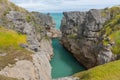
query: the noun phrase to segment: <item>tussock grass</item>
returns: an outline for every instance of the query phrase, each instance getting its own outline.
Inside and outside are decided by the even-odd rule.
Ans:
[[[14,46],[14,47],[18,48],[18,45],[22,43],[24,44],[28,43],[26,41],[26,35],[23,35],[16,32],[12,30],[4,28],[5,27],[0,27],[0,48],[5,48],[10,46]],[[4,45],[4,46],[3,47],[3,45]]]
[[[102,40],[104,41],[102,41],[104,46],[108,45],[110,43],[114,43],[114,46],[113,44],[111,49],[114,54],[120,54],[120,7],[113,7],[109,9],[107,9],[105,10],[111,13],[111,17],[112,17],[110,20],[105,23],[103,29],[100,31],[101,35],[105,35],[106,37],[106,38]],[[109,38],[109,40],[104,40],[107,38]]]
[[[28,11],[23,8],[17,6],[13,3],[7,0],[0,0],[0,8],[1,14],[0,12],[0,17],[3,17],[5,16],[6,12],[8,13],[10,11],[18,11],[24,13],[26,13],[27,15]],[[3,14],[4,14],[5,15],[3,15]],[[1,15],[2,15],[2,16],[1,16]]]
[[[28,60],[32,60],[31,54],[33,53],[25,49],[20,47],[19,45],[22,44],[27,44],[26,39],[26,35],[21,34],[9,29],[3,28],[5,27],[0,27],[0,54],[5,54],[5,56],[0,56],[0,71],[2,69],[9,64],[13,64],[17,61],[15,59],[21,60],[25,59]]]
[[[114,44],[111,49],[114,54],[120,54],[120,30],[115,32],[114,32],[109,36],[112,42],[113,41],[115,42],[115,46]]]
[[[120,73],[120,60],[112,62],[99,66],[98,66],[94,68],[89,69],[89,70],[78,73],[73,76],[75,76],[81,78],[80,80],[120,80],[120,75],[119,77]]]

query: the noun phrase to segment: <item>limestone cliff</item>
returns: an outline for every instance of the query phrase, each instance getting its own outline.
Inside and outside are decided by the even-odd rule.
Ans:
[[[47,36],[51,38],[56,38],[61,37],[61,32],[55,28],[55,23],[52,18],[52,16],[51,18],[49,14],[45,15],[47,14],[43,14],[38,12],[32,12],[33,16],[36,17],[35,20],[37,23],[37,24],[41,25],[45,27]]]
[[[21,35],[22,34],[27,36],[27,44],[19,44],[19,46],[33,53],[31,56],[32,56],[32,60],[24,59],[21,58],[20,61],[18,58],[14,58],[11,60],[15,60],[15,61],[14,65],[13,63],[11,64],[6,62],[6,65],[8,66],[3,67],[0,72],[0,75],[4,75],[4,76],[16,78],[20,80],[50,80],[51,78],[51,67],[49,62],[53,53],[52,47],[51,45],[51,41],[49,37],[47,35],[48,28],[54,28],[55,25],[52,19],[49,15],[47,15],[40,13],[33,12],[31,13],[22,8],[19,7],[15,5],[7,0],[0,0],[0,26],[2,26],[8,29],[10,29],[14,30],[19,34]],[[7,55],[3,55],[1,54],[0,58],[3,59],[2,57],[7,57]],[[17,51],[15,51],[12,53],[17,53]],[[17,41],[17,38],[16,39]]]
[[[62,36],[61,41],[66,48],[73,53],[73,54],[77,59],[80,63],[82,63],[85,67],[89,68],[112,61],[118,59],[119,53],[119,39],[120,19],[120,7],[118,6],[114,6],[116,7],[102,9],[96,10],[98,9],[92,9],[88,11],[84,12],[63,12],[64,16],[62,20],[61,26]]]

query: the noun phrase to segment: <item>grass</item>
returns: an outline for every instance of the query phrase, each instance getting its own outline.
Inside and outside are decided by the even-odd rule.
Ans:
[[[120,54],[120,8],[116,7],[111,7],[113,8],[107,9],[111,12],[112,16],[112,19],[111,19],[105,23],[103,28],[100,33],[102,34],[100,35],[106,35],[106,38],[104,39],[102,41],[104,46],[108,45],[109,43],[113,42],[116,44],[111,46],[113,47],[111,49],[114,54]],[[108,41],[109,40],[104,40],[107,38],[111,39]]]
[[[113,45],[111,49],[114,54],[120,54],[120,31],[117,31],[113,33],[109,36],[112,42],[115,42],[115,44],[114,47]]]
[[[0,75],[0,80],[17,80],[19,79],[8,77]]]
[[[5,17],[8,13],[9,15],[9,10],[5,10],[7,11],[4,11],[4,15]]]
[[[111,13],[111,19],[104,24],[103,28],[100,32],[101,37],[102,36],[104,35],[106,36],[102,41],[104,46],[105,46],[111,43],[112,42],[116,43],[112,45],[111,49],[114,54],[120,54],[120,8],[116,7],[113,7],[109,9],[106,9],[106,13],[107,11]],[[80,80],[120,80],[120,75],[119,77],[120,71],[120,60],[112,62],[111,62],[103,65],[92,68],[86,71],[81,72],[74,75],[75,76],[80,78]],[[102,16],[106,16],[105,12],[104,14],[103,12]],[[110,40],[107,39],[109,38]]]
[[[51,38],[46,35],[44,38],[44,39],[49,41],[50,39]]]
[[[110,42],[114,42],[116,44],[114,45],[113,45],[111,49],[114,54],[120,54],[120,22],[119,24],[120,20],[120,15],[118,15],[110,21],[109,21],[108,25],[107,23],[104,29],[105,29],[104,33],[105,32],[104,34],[111,40],[109,42],[104,39],[103,42],[104,45],[106,45],[110,43]]]
[[[112,62],[99,66],[98,66],[94,68],[89,69],[89,70],[78,73],[77,72],[74,76],[81,78],[79,79],[82,80],[120,80],[120,75],[119,77],[120,71],[120,60]]]
[[[0,54],[7,54],[4,56],[0,56],[0,70],[4,68],[6,66],[8,66],[8,64],[13,64],[17,61],[14,59],[23,60],[23,59],[30,60],[31,62],[32,59],[31,54],[33,53],[25,49],[20,47],[19,45],[22,44],[27,44],[26,39],[26,35],[21,34],[9,29],[3,28],[5,27],[0,27]]]
[[[119,27],[120,23],[120,14],[118,15],[117,15],[113,18],[107,22],[105,24],[102,30],[101,29],[101,33],[107,35],[108,36],[114,31],[120,30],[120,25]]]
[[[77,38],[77,34],[75,33],[73,34],[69,34],[67,37],[71,39],[76,39]]]
[[[4,48],[9,46],[13,46],[17,48],[18,48],[18,45],[22,43],[24,44],[28,43],[26,41],[26,35],[23,35],[16,32],[12,30],[4,28],[5,27],[0,27],[0,48]],[[3,45],[4,45],[4,46],[3,47]]]
[[[1,14],[0,12],[0,17],[3,17],[1,15],[3,14],[4,17],[9,11],[18,11],[24,13],[26,13],[27,15],[28,11],[22,8],[17,6],[13,3],[7,0],[0,0],[0,8]]]
[[[9,1],[7,0],[0,0],[0,3],[7,3]]]
[[[120,14],[120,7],[114,6],[114,7],[107,9],[110,11],[111,15],[111,17],[113,17],[119,14]]]
[[[119,14],[120,12],[120,7],[118,6],[114,6],[110,8],[105,8],[101,13],[102,17],[106,17],[108,14],[109,11],[111,13],[110,16],[113,17]]]
[[[31,17],[30,16],[26,16],[26,21],[29,23],[31,21]]]

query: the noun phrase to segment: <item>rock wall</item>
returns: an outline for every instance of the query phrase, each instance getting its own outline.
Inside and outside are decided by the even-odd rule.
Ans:
[[[36,53],[32,55],[33,59],[33,60],[32,62],[27,60],[23,60],[17,61],[15,65],[7,66],[2,70],[1,69],[0,74],[6,76],[20,79],[21,80],[21,79],[28,80],[51,80],[51,66],[49,62],[50,58],[51,60],[51,56],[53,53],[51,43],[51,42],[46,40],[42,40],[40,46],[41,46],[40,51],[36,52],[34,52]]]
[[[109,39],[108,35],[106,34],[107,32],[108,31],[106,26],[111,29],[111,31],[110,35],[113,31],[112,30],[115,26],[116,25],[111,25],[114,18],[114,20],[116,20],[115,17],[120,14],[119,7],[111,7],[113,8],[98,9],[100,10],[94,9],[92,9],[88,11],[84,12],[63,12],[64,16],[62,20],[61,27],[62,36],[61,41],[64,46],[71,52],[72,52],[75,57],[76,57],[78,61],[84,65],[85,67],[90,68],[95,66],[98,65],[102,64],[115,60],[117,55],[112,52],[111,47],[113,46],[111,42],[110,41],[105,45],[104,41],[107,39]],[[119,23],[115,24],[118,25]],[[118,29],[119,30],[114,30],[116,31],[120,30]],[[111,26],[108,26],[109,24]],[[111,23],[109,23],[110,21]],[[106,25],[107,23],[108,25]],[[119,19],[118,20],[119,22]]]
[[[44,14],[36,12],[32,12],[33,16],[36,17],[35,20],[37,23],[38,24],[42,26],[44,26],[44,27],[46,30],[46,35],[51,38],[56,38],[61,37],[61,32],[55,28],[55,23],[52,18],[52,16],[51,18],[49,14]]]
[[[7,28],[12,29],[18,32],[19,33],[26,34],[27,36],[27,43],[29,44],[21,44],[20,46],[27,49],[28,50],[33,52],[35,54],[31,55],[33,59],[32,61],[24,60],[17,60],[16,64],[12,65],[10,64],[0,71],[0,74],[6,76],[20,79],[21,80],[51,80],[51,66],[49,62],[53,54],[53,48],[52,50],[51,40],[47,34],[48,29],[52,27],[53,29],[55,25],[53,20],[52,19],[49,15],[46,15],[41,13],[33,12],[31,13],[19,7],[18,7],[12,3],[11,3],[6,0],[4,2],[4,0],[0,2],[3,8],[0,8],[1,12],[0,17],[0,26],[3,26]],[[4,11],[3,9],[4,7]]]

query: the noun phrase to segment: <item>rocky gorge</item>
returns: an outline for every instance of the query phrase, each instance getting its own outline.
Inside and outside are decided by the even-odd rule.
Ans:
[[[1,68],[0,75],[0,80],[15,80],[51,80],[51,66],[49,62],[50,61],[53,54],[53,51],[51,43],[51,39],[52,37],[56,37],[56,35],[54,35],[56,30],[54,29],[55,25],[54,21],[53,20],[49,15],[36,12],[31,12],[31,13],[24,9],[15,5],[7,0],[0,0],[0,12],[1,10],[0,17],[0,24],[2,31],[8,31],[11,33],[6,35],[10,35],[12,33],[10,32],[18,33],[17,35],[19,36],[26,35],[26,44],[22,43],[18,44],[19,43],[16,43],[18,47],[19,46],[23,48],[23,49],[16,48],[16,46],[9,44],[5,52],[1,48],[0,52],[1,56],[0,55],[0,60],[2,60],[2,56],[4,59],[4,57],[9,58],[9,55],[6,54],[8,48],[8,51],[11,46],[15,47],[15,51],[13,48],[14,52],[11,54],[15,53],[16,54],[11,56],[15,56],[14,58],[10,58],[10,60],[8,59],[5,65]],[[18,55],[18,51],[19,52],[23,50],[25,50],[29,51],[28,54],[26,53],[25,55],[29,55],[30,59],[30,60],[25,56],[22,55],[22,57],[18,56],[18,58],[14,55]],[[4,45],[1,45],[1,47],[4,47]],[[14,39],[14,34],[12,35]],[[7,55],[2,55],[4,53]],[[14,61],[14,63],[9,61]],[[30,56],[29,53],[32,53]],[[15,38],[16,40],[17,41],[17,38]],[[57,33],[59,33],[58,30]],[[10,54],[9,51],[8,53]],[[49,32],[49,36],[48,34]],[[20,41],[19,39],[18,41]],[[3,65],[2,63],[1,65]],[[3,27],[5,28],[2,28]],[[52,31],[53,30],[55,31]],[[14,32],[15,31],[17,32]]]
[[[0,55],[0,80],[119,80],[120,68],[119,69],[120,61],[119,62],[120,54],[120,49],[119,51],[120,43],[120,6],[115,6],[110,8],[100,9],[92,9],[88,11],[82,12],[63,12],[64,16],[61,23],[61,33],[60,31],[55,29],[55,23],[50,15],[37,12],[29,12],[23,8],[19,7],[12,3],[7,0],[0,0]],[[70,51],[75,58],[89,70],[86,70],[71,76],[56,79],[52,79],[51,72],[52,68],[50,62],[50,61],[54,54],[52,44],[52,40],[53,38],[57,38],[59,37],[61,42],[63,46],[56,46],[59,48],[64,46],[68,51]],[[59,41],[58,39],[54,41]],[[71,64],[67,64],[67,66],[70,65]],[[73,62],[71,61],[67,60],[70,62]],[[65,55],[64,52],[63,55]],[[101,65],[104,64],[106,65]]]

